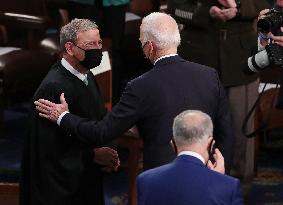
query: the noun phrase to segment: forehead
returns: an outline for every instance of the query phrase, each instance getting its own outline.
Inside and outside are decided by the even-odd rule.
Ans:
[[[100,37],[99,30],[97,29],[92,29],[87,31],[81,32],[79,32],[77,36],[77,40],[79,44],[79,42],[92,41],[97,41],[101,39]]]

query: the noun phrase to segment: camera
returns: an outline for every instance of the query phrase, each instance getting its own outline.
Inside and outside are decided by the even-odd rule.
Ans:
[[[251,74],[263,71],[264,70],[271,67],[283,67],[283,47],[275,43],[269,43],[269,44],[265,46],[265,49],[260,51],[253,56],[249,57],[247,61],[243,64],[242,71],[246,74]],[[278,36],[282,36],[283,32],[281,32],[280,27],[283,26],[283,10],[280,6],[276,6],[273,8],[267,13],[265,17],[258,20],[257,26],[260,33],[261,34],[265,35],[269,33],[270,32]]]
[[[265,33],[267,33],[272,32],[272,33],[276,31],[282,26],[283,22],[283,13],[282,8],[272,8],[266,15],[264,18],[258,20],[257,25],[258,28],[260,32]]]
[[[252,74],[263,71],[267,68],[272,67],[282,67],[283,63],[283,47],[277,44],[273,43],[272,43],[265,46],[265,49],[259,52],[253,56],[249,57],[247,62],[243,65],[242,70],[244,73],[249,75]]]

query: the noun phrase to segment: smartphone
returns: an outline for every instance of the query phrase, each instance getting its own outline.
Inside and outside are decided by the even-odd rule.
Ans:
[[[208,152],[209,152],[209,160],[213,163],[215,163],[215,160],[213,155],[215,154],[215,147],[216,149],[215,144],[215,140],[212,140],[210,144]]]

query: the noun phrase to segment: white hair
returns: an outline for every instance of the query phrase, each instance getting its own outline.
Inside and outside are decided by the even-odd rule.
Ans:
[[[76,43],[78,33],[83,32],[94,29],[98,29],[98,27],[96,23],[95,22],[88,19],[78,19],[76,18],[61,28],[60,35],[60,44],[63,49],[66,42],[71,42]]]
[[[167,14],[158,12],[154,12],[143,18],[141,27],[140,32],[141,32],[143,36],[142,43],[144,43],[148,41],[153,41],[159,49],[164,49],[174,47],[178,47],[181,41],[178,26],[176,22],[172,17]]]
[[[175,117],[173,125],[173,132],[174,140],[175,138],[177,144],[182,145],[191,145],[195,143],[199,143],[206,142],[209,136],[212,136],[213,130],[213,124],[211,118],[206,114],[200,111],[196,110],[187,110]]]

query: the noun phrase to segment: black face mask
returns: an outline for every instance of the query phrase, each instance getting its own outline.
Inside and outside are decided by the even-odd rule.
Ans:
[[[85,51],[85,57],[83,61],[80,61],[81,66],[82,65],[89,70],[100,65],[102,58],[102,49],[91,49],[87,50],[83,49],[80,47],[76,45],[75,46]]]

